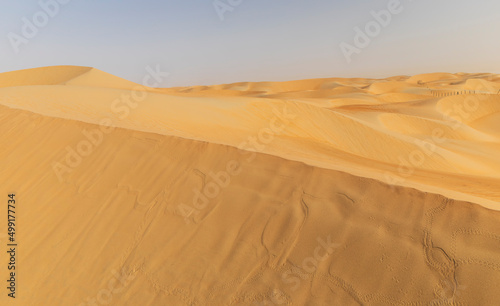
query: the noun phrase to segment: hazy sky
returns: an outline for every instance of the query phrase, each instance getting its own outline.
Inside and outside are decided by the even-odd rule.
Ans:
[[[227,83],[241,81],[285,80],[336,76],[383,77],[395,75],[442,71],[453,72],[500,72],[500,0],[469,1],[459,0],[401,0],[397,14],[389,14],[391,21],[377,29],[377,22],[371,11],[387,10],[389,3],[398,0],[194,0],[61,0],[57,11],[53,4],[55,0],[3,1],[0,13],[1,37],[0,42],[1,72],[49,65],[72,65],[91,66],[139,83],[145,73],[145,67],[158,65],[171,74],[164,86],[174,86]],[[372,31],[369,44],[355,46],[356,26],[366,34],[365,27],[369,22]],[[340,47],[342,41],[358,49],[348,62]],[[51,16],[43,10],[40,3],[52,3],[47,10]],[[215,8],[214,3],[218,4],[219,12]]]

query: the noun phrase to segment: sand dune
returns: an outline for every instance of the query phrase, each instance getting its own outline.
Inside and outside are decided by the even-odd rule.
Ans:
[[[494,305],[500,298],[495,286],[500,280],[500,94],[499,75],[440,73],[382,79],[347,79],[337,78],[282,82],[241,83],[166,89],[147,88],[92,68],[64,66],[33,69],[0,74],[0,189],[4,195],[15,192],[18,198],[19,280],[18,301],[23,305],[138,305]],[[9,300],[5,293],[0,298],[1,304]]]

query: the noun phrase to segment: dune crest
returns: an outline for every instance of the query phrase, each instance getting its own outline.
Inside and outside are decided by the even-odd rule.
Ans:
[[[127,129],[180,137],[237,147],[247,138],[266,128],[277,111],[296,115],[281,133],[273,136],[273,141],[258,151],[322,168],[345,171],[352,174],[376,179],[386,183],[410,187],[480,204],[493,209],[498,209],[495,204],[500,198],[500,192],[493,192],[484,184],[500,186],[499,135],[495,131],[495,119],[500,109],[500,95],[493,94],[498,86],[493,75],[467,75],[432,74],[396,80],[328,79],[282,82],[244,83],[186,88],[156,89],[144,94],[144,99],[133,101],[134,84],[95,69],[72,67],[52,67],[6,74],[15,86],[0,88],[0,104],[48,116],[98,124],[102,118],[109,119],[116,126]],[[38,78],[46,74],[54,75],[41,86]],[[415,84],[412,80],[418,79],[429,83]]]
[[[93,68],[62,66],[33,69],[0,74],[0,193],[5,195],[15,192],[19,202],[20,279],[19,298],[23,305],[90,305],[94,304],[125,305],[450,305],[492,304],[500,299],[496,285],[500,279],[500,183],[499,76],[491,74],[452,74],[440,73],[382,79],[336,78],[281,82],[243,82],[210,86],[137,90],[137,85]],[[0,305],[8,300],[2,294]]]

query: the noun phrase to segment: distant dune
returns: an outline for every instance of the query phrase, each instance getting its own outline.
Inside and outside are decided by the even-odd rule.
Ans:
[[[241,83],[175,88],[148,88],[89,67],[58,66],[0,73],[0,197],[15,192],[18,200],[18,305],[495,305],[500,299],[500,202],[500,75],[435,73],[384,79],[336,78],[278,82]],[[0,305],[10,301],[6,294],[1,294]],[[1,231],[2,243],[8,237]],[[9,261],[4,251],[2,262]]]

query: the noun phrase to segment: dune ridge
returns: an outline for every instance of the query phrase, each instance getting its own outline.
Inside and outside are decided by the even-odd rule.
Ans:
[[[243,83],[163,89],[158,88],[134,91],[137,85],[89,67],[50,67],[0,74],[0,188],[3,195],[15,191],[19,200],[19,238],[22,248],[19,260],[21,302],[26,305],[236,305],[488,305],[500,300],[495,285],[500,279],[500,205],[500,177],[498,120],[500,96],[496,94],[500,76],[491,74],[429,74],[409,77],[401,76],[381,80],[336,78],[283,82]],[[441,89],[451,92],[449,96],[436,96]],[[475,91],[460,95],[460,90]]]
[[[471,85],[471,80],[479,84],[477,90],[483,92],[490,90],[490,94],[464,94],[440,98],[433,95],[433,90],[449,87],[426,75],[397,81],[346,79],[325,79],[271,83],[218,85],[193,92],[183,88],[148,91],[143,100],[134,100],[131,93],[132,84],[93,69],[74,77],[79,68],[59,70],[57,66],[51,75],[61,74],[60,78],[71,76],[64,85],[36,86],[28,85],[4,88],[0,92],[1,105],[50,116],[98,124],[102,118],[108,118],[116,126],[128,129],[181,137],[238,147],[248,137],[269,126],[269,122],[278,111],[298,115],[281,134],[273,136],[273,140],[261,152],[319,167],[343,171],[380,180],[384,182],[416,188],[461,200],[473,201],[495,210],[500,194],[491,194],[489,186],[487,191],[480,191],[485,180],[499,185],[500,165],[498,161],[499,137],[486,122],[494,121],[500,109],[500,95],[493,94],[492,81],[483,81],[483,77],[495,81],[495,75],[465,75],[453,77],[453,82]],[[324,98],[302,98],[300,93],[324,93],[324,84],[331,84],[332,80],[336,83],[351,83],[361,91]],[[243,90],[238,96],[216,95],[217,90],[225,92],[229,88],[239,88]],[[410,168],[414,172],[423,172],[424,180],[417,175],[401,175],[400,168]],[[462,188],[456,188],[456,181],[467,180],[471,188],[465,192]],[[268,98],[269,94],[254,96],[255,91],[262,92],[263,86],[272,92],[272,98]],[[423,163],[413,163],[409,160],[413,153],[423,159]],[[444,135],[444,141],[432,139],[432,131]],[[424,85],[414,86],[415,79],[432,80]],[[387,99],[387,90],[398,91],[391,98]],[[434,178],[446,175],[452,183]],[[374,94],[374,86],[386,89]],[[302,142],[309,142],[311,146],[302,147]],[[471,175],[476,180],[481,183],[470,182]],[[92,88],[82,89],[82,83]],[[289,96],[282,90],[291,90]],[[466,110],[466,103],[472,104]],[[389,175],[398,179],[388,179]],[[358,142],[365,137],[364,143]],[[460,110],[453,109],[458,105]],[[37,74],[44,70],[36,70]]]

